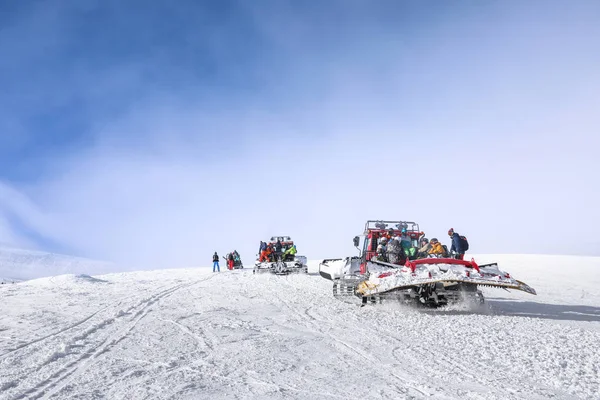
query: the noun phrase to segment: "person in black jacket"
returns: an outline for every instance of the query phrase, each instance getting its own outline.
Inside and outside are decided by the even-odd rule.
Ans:
[[[213,256],[213,272],[215,272],[215,267],[217,270],[217,272],[220,272],[219,259],[219,257],[216,251],[215,252]]]
[[[277,260],[282,254],[282,244],[280,240],[278,239],[275,245],[275,256],[274,260]]]

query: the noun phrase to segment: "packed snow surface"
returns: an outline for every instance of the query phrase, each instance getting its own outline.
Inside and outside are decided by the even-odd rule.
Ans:
[[[332,283],[314,274],[317,265],[312,262],[309,275],[274,276],[269,274],[253,275],[250,269],[214,273],[206,268],[137,272],[101,275],[70,274],[0,286],[0,399],[63,399],[67,398],[150,399],[244,398],[277,399],[377,398],[388,399],[599,399],[600,384],[600,258],[501,255],[476,257],[477,262],[497,261],[502,269],[535,288],[538,295],[483,288],[488,303],[480,310],[459,307],[443,310],[418,310],[392,303],[362,307],[341,302],[332,297]]]

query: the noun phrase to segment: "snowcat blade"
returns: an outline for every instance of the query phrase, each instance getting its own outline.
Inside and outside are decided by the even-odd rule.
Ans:
[[[487,287],[494,287],[519,290],[535,295],[537,295],[535,289],[520,281],[516,284],[509,282],[496,282],[474,278],[468,278],[444,278],[416,279],[403,285],[396,285],[387,289],[384,285],[376,284],[369,281],[360,282],[356,290],[357,293],[363,296],[370,296],[376,294],[380,294],[412,288],[416,286],[439,283],[464,283]]]

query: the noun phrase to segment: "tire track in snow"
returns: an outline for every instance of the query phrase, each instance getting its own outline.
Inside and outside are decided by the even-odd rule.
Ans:
[[[549,392],[548,388],[528,389],[536,387],[536,383],[525,377],[520,377],[518,383],[512,378],[507,381],[504,375],[498,376],[498,370],[476,357],[471,357],[467,360],[461,359],[461,353],[454,357],[455,352],[440,348],[438,344],[420,340],[414,340],[407,341],[407,337],[398,336],[398,333],[385,324],[379,324],[371,329],[360,328],[365,324],[357,320],[349,328],[360,331],[362,335],[385,337],[390,341],[398,344],[392,351],[392,355],[401,365],[410,365],[412,369],[419,371],[416,376],[431,376],[443,384],[443,389],[447,394],[450,389],[457,398],[461,398],[465,388],[454,384],[458,382],[468,382],[468,388],[472,391],[477,384],[481,395],[486,394],[498,399],[511,398],[511,391],[517,391],[522,394],[524,389],[528,392],[527,397],[543,399],[550,395],[558,395],[556,391]],[[451,374],[438,373],[435,365],[443,365]],[[395,318],[393,315],[382,315],[388,320]],[[420,312],[416,310],[407,310],[407,312]],[[513,387],[508,386],[507,383],[512,383]],[[455,331],[450,331],[450,334],[455,334]],[[378,308],[377,312],[384,312]],[[423,364],[423,360],[429,361]],[[428,337],[424,335],[421,339]],[[359,314],[359,318],[363,317]]]
[[[423,365],[423,360],[432,360],[439,359],[444,362],[460,371],[460,373],[470,380],[474,380],[485,388],[489,380],[480,377],[473,373],[474,370],[480,371],[488,368],[485,363],[478,361],[474,361],[475,365],[471,364],[468,367],[458,362],[452,358],[438,352],[433,351],[429,348],[420,346],[417,341],[412,342],[407,346],[406,338],[398,337],[398,333],[386,328],[380,324],[374,325],[372,320],[368,321],[369,329],[361,328],[366,324],[358,320],[364,315],[357,312],[364,309],[356,307],[356,312],[352,314],[355,318],[352,324],[346,324],[347,320],[336,321],[336,324],[341,323],[348,327],[349,330],[360,332],[360,336],[365,337],[375,337],[389,345],[390,341],[401,344],[392,349],[392,357],[402,365],[406,365],[407,358],[411,360],[409,364],[411,369],[417,368],[423,372],[416,376],[429,376],[433,371],[426,366],[431,364]],[[334,336],[331,337],[347,348],[360,354],[363,358],[371,363],[381,364],[381,361],[372,355]],[[332,323],[328,319],[314,317],[310,311],[316,308],[312,306],[304,309],[304,312],[310,320],[327,325]],[[416,385],[422,386],[424,385],[413,380],[408,381],[409,378],[399,376],[393,371],[389,373],[402,381]],[[413,386],[408,386],[426,396],[432,396],[432,394]],[[403,357],[397,355],[400,350],[404,350]],[[493,379],[497,381],[501,381],[501,379]]]
[[[416,369],[421,372],[415,375],[411,370],[411,374],[417,376],[431,376],[434,372],[431,367],[431,361],[424,365],[423,360],[438,360],[440,364],[449,366],[453,373],[458,373],[464,377],[472,385],[473,380],[483,388],[482,392],[486,394],[489,390],[489,380],[478,375],[475,371],[480,371],[486,369],[487,365],[479,361],[475,361],[467,366],[460,363],[442,351],[435,351],[431,348],[426,346],[422,346],[418,340],[412,340],[408,342],[406,337],[399,337],[398,333],[388,328],[384,324],[370,325],[369,330],[361,327],[365,325],[358,320],[363,316],[358,314],[357,319],[354,323],[349,325],[348,328],[360,332],[360,336],[365,337],[375,337],[387,343],[394,342],[400,344],[392,349],[391,353],[394,359],[401,365],[409,365],[412,370]],[[451,389],[446,385],[454,383],[451,381],[440,379],[440,382],[444,382],[444,391]],[[432,396],[432,394],[421,391],[422,395]],[[460,397],[460,393],[455,393],[458,399]],[[413,381],[412,384],[423,385]],[[436,374],[438,379],[442,375]],[[501,379],[493,379],[491,380],[501,381]],[[420,389],[412,387],[419,392]],[[370,359],[366,355],[364,359]],[[313,309],[313,306],[306,311]],[[319,321],[327,322],[324,319]],[[397,354],[402,351],[402,355]],[[312,316],[315,320],[319,319]],[[373,320],[368,322],[372,324]]]
[[[174,325],[184,333],[188,335],[194,339],[197,343],[201,345],[201,347],[206,348],[212,351],[213,349],[213,345],[209,343],[209,341],[203,337],[199,336],[193,332],[186,326],[176,321],[172,320],[163,319],[159,318],[160,321],[169,323]],[[202,328],[198,326],[195,327],[203,332]]]
[[[9,350],[2,354],[0,354],[0,361],[15,352],[29,348],[31,346],[48,339],[51,339],[73,329],[78,327],[91,319],[100,313],[106,310],[111,307],[114,307],[114,305],[108,305],[101,308],[96,311],[83,319],[80,320],[54,332],[33,340],[26,343],[23,343],[14,348]],[[119,298],[119,305],[128,300],[132,298],[137,297],[137,295],[132,295],[124,298]],[[161,289],[167,286],[166,284],[158,289]]]
[[[177,374],[182,371],[186,371],[201,375],[203,377],[208,377],[228,383],[239,384],[243,382],[251,397],[255,397],[259,398],[263,395],[252,386],[260,386],[272,388],[277,392],[288,396],[292,393],[307,395],[311,397],[326,398],[340,398],[345,399],[353,397],[353,393],[339,389],[335,393],[314,389],[307,390],[284,382],[269,382],[262,376],[257,375],[254,371],[246,371],[244,376],[227,376],[214,371],[215,365],[211,362],[201,359],[196,358],[189,364],[183,365],[168,371],[167,375]],[[209,347],[212,351],[214,346],[210,343],[209,337],[210,335],[196,325],[195,328],[200,330],[204,333],[200,335],[194,332],[186,326],[176,321],[164,319],[158,319],[169,323],[178,327],[182,332],[191,337],[203,347]],[[240,286],[239,295],[247,299],[265,298],[260,296],[249,296],[247,282],[244,285]],[[154,376],[145,378],[138,383],[144,384],[155,379]],[[246,398],[249,396],[240,393],[232,395],[235,398]],[[166,398],[178,398],[176,393],[163,397]]]
[[[106,306],[96,311],[85,318],[77,322],[55,332],[49,334],[42,337],[20,345],[0,355],[0,360],[11,354],[15,352],[26,348],[30,346],[45,340],[51,338],[55,337],[65,332],[75,328],[88,321],[101,312],[109,308],[111,306]]]
[[[290,310],[291,314],[296,316],[301,321],[312,326],[316,332],[331,339],[336,347],[350,357],[356,359],[362,359],[367,361],[369,365],[373,365],[386,366],[386,364],[376,357],[337,337],[337,336],[322,328],[322,326],[330,326],[332,321],[319,320],[310,314],[310,310],[313,309],[313,306],[306,307],[298,303],[294,303],[278,295],[276,291],[272,291],[279,303],[285,305]],[[414,386],[419,383],[412,382],[394,372],[394,371],[386,367],[386,373],[394,377],[401,383],[401,387],[396,387],[398,393],[402,395],[406,395],[413,391],[417,393],[421,396],[429,397],[431,394]],[[287,279],[284,281],[290,289],[298,290],[298,287],[291,285]],[[348,395],[353,397],[354,393],[348,393]]]
[[[526,377],[520,376],[515,383],[515,376],[507,380],[505,375],[499,374],[499,370],[488,362],[482,361],[475,355],[467,359],[460,358],[465,355],[448,349],[441,348],[435,343],[419,340],[412,340],[407,344],[406,338],[398,337],[397,333],[384,324],[380,324],[376,329],[386,332],[387,337],[400,344],[392,350],[392,354],[399,363],[406,363],[406,359],[409,358],[411,367],[420,371],[418,375],[425,376],[435,374],[435,378],[444,383],[447,390],[449,385],[457,391],[456,396],[460,398],[463,388],[455,385],[456,375],[460,375],[459,381],[469,383],[469,390],[473,390],[477,384],[480,394],[492,395],[497,399],[512,398],[509,393],[515,390],[522,394],[523,389],[528,391],[527,397],[545,399],[549,395],[559,395],[556,391],[549,393],[548,388],[527,389],[539,386],[536,382],[532,382]],[[431,363],[423,364],[422,360],[438,360],[438,364],[444,367],[453,374],[442,374],[429,367]],[[448,334],[455,335],[456,331],[450,330]],[[511,383],[513,387],[506,384]],[[402,355],[398,354],[403,351]]]
[[[180,290],[211,279],[214,275],[186,284],[179,284],[153,294],[131,306],[126,311],[121,311],[114,316],[90,327],[82,333],[71,338],[72,345],[68,345],[66,350],[76,347],[77,342],[86,342],[88,338],[93,337],[99,332],[112,325],[118,323],[129,315],[133,314],[124,327],[111,334],[99,344],[93,345],[78,355],[76,359],[62,366],[51,375],[31,388],[17,395],[12,399],[17,400],[25,398],[32,399],[52,397],[66,387],[75,377],[83,372],[97,361],[99,357],[123,340],[150,311],[152,306],[160,300],[168,297]],[[60,359],[75,353],[76,352],[67,352],[52,357],[37,368],[36,373]],[[8,382],[9,388],[17,388],[21,380],[17,382]]]

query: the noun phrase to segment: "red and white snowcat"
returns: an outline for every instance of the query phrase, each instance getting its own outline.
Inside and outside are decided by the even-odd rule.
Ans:
[[[255,263],[253,273],[258,273],[269,272],[278,275],[285,275],[293,273],[308,273],[307,258],[296,254],[286,254],[286,250],[290,249],[294,244],[294,242],[290,236],[273,236],[267,244],[267,245],[272,247],[272,249],[276,249],[276,245],[278,240],[282,247],[281,252],[278,253],[274,251],[265,259],[261,259],[261,254],[259,254],[259,258]]]
[[[354,237],[354,245],[359,251],[359,255],[342,259],[324,259],[319,266],[319,273],[324,278],[333,281],[333,296],[341,300],[365,304],[369,302],[377,303],[385,299],[397,300],[410,304],[431,307],[438,307],[465,301],[473,301],[479,304],[484,303],[484,297],[478,286],[520,290],[535,295],[536,291],[526,284],[515,279],[509,274],[499,269],[497,263],[479,265],[473,260],[461,260],[448,257],[440,258],[432,256],[418,259],[406,259],[403,264],[395,264],[378,260],[377,248],[383,237],[402,237],[415,247],[419,246],[419,238],[422,234],[417,223],[404,221],[392,221],[370,220],[364,226],[362,252],[359,247],[360,237]]]

